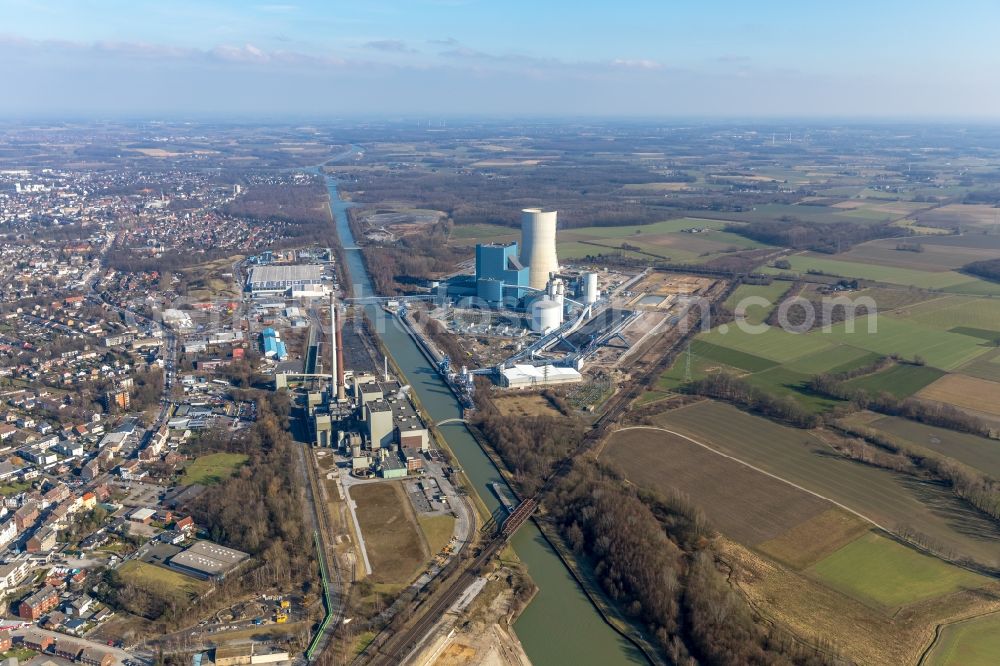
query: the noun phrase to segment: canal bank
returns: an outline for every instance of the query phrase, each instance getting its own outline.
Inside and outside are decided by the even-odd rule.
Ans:
[[[540,590],[515,623],[514,628],[528,656],[536,666],[567,663],[583,666],[648,663],[641,652],[605,622],[547,540],[533,523],[529,522],[515,536],[512,545]],[[462,418],[462,407],[449,388],[408,333],[383,309],[375,305],[367,307],[367,316],[426,411],[435,422]],[[491,512],[499,507],[499,501],[489,487],[491,483],[504,483],[502,476],[462,422],[440,426],[439,431],[458,460],[480,499]],[[328,178],[327,182],[338,235],[353,283],[347,290],[356,297],[373,295],[373,289],[360,252],[357,248],[345,214],[351,203],[340,200],[335,179]]]

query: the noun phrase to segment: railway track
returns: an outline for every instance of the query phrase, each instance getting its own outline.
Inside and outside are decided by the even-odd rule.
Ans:
[[[296,448],[301,471],[307,482],[307,501],[310,505],[309,515],[317,536],[316,542],[322,562],[321,571],[328,571],[329,582],[332,587],[330,598],[331,607],[327,609],[327,617],[321,625],[321,631],[310,647],[310,660],[325,653],[330,646],[335,632],[342,622],[346,604],[346,594],[340,570],[335,557],[332,557],[328,546],[329,538],[332,533],[328,507],[324,500],[318,480],[318,471],[305,445]]]
[[[573,452],[561,461],[535,497],[524,501],[511,516],[518,515],[518,521],[510,526],[504,525],[494,539],[488,543],[474,561],[462,571],[438,598],[427,608],[416,608],[421,615],[412,625],[390,636],[372,655],[362,655],[354,662],[380,666],[400,664],[433,628],[443,615],[474,580],[477,572],[484,568],[522,524],[530,517],[540,501],[571,468],[575,459],[598,444],[619,421],[641,391],[648,378],[656,376],[672,362],[686,342],[699,332],[702,313],[691,311],[685,333],[676,328],[677,334],[666,340],[667,349],[658,348],[655,343],[643,352],[636,363],[645,366],[629,386],[612,397],[606,411],[593,425]],[[724,299],[736,282],[711,294],[713,302]]]

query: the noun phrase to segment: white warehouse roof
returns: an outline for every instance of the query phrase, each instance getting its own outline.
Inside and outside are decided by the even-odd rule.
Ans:
[[[524,364],[526,365],[516,365],[501,370],[501,382],[503,386],[515,388],[576,382],[582,381],[582,374],[573,368],[550,365],[536,366]]]

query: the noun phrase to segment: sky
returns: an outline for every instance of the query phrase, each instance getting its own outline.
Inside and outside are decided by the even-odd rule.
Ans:
[[[1000,119],[1000,49],[995,47],[1000,3],[988,1],[760,2],[709,0],[395,0],[228,2],[204,0],[0,0],[0,117],[264,118],[269,117],[321,118],[548,117],[764,117]]]

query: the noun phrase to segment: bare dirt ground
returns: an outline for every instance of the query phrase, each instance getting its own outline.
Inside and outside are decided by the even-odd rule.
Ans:
[[[498,396],[493,399],[495,405],[502,415],[507,416],[560,416],[559,412],[543,396],[535,394],[527,395],[504,395]]]
[[[436,628],[433,636],[419,652],[406,661],[407,666],[529,666],[531,663],[510,627],[519,608],[512,591],[504,577],[511,572],[501,568],[498,576],[491,579],[465,610],[459,614],[451,613],[446,614]]]

